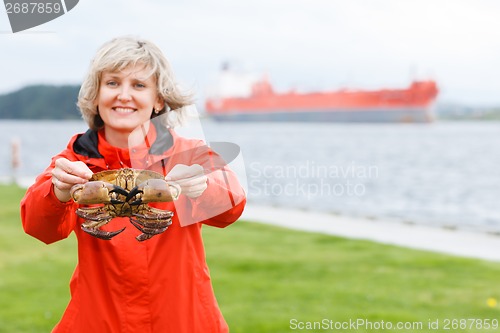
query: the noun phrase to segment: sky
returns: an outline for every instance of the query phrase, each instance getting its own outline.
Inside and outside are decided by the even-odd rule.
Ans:
[[[80,84],[87,70],[89,63],[100,45],[116,36],[129,35],[139,36],[155,42],[167,56],[181,85],[194,93],[200,103],[217,78],[222,63],[228,62],[235,70],[267,76],[278,91],[293,89],[301,91],[334,90],[342,88],[361,89],[375,89],[385,87],[405,87],[414,79],[435,79],[440,89],[439,102],[472,106],[500,106],[500,0],[289,0],[182,0],[80,0],[77,6],[66,14],[50,22],[13,35],[5,10],[0,7],[0,94],[10,92],[29,84]]]

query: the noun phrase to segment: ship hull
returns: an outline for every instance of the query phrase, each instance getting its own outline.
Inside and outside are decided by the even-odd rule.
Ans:
[[[248,97],[216,97],[207,99],[205,107],[207,114],[220,121],[280,121],[303,122],[346,122],[387,123],[428,123],[434,120],[433,108],[438,91],[436,83],[432,81],[413,81],[409,87],[402,89],[382,89],[373,91],[345,90],[325,92],[299,93],[294,92],[276,93],[268,81],[263,80],[254,84],[252,92]]]
[[[221,114],[212,114],[211,117],[218,121],[245,121],[268,122],[315,122],[364,123],[428,123],[434,121],[434,114],[431,107],[422,108],[374,109],[346,110],[295,110],[291,112],[283,110],[268,112],[251,112],[235,110],[234,112]]]

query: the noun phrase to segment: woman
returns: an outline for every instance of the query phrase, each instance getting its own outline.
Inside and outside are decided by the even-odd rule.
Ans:
[[[224,227],[237,220],[245,206],[245,195],[236,177],[218,156],[200,141],[179,137],[171,128],[182,119],[182,107],[191,103],[190,97],[181,94],[173,79],[173,75],[162,52],[150,42],[128,37],[113,39],[101,47],[91,64],[89,72],[81,87],[78,105],[89,128],[88,132],[73,136],[65,150],[53,158],[51,164],[28,190],[21,203],[21,215],[25,232],[48,244],[65,238],[74,231],[78,241],[78,263],[70,283],[71,300],[61,320],[52,332],[227,332],[228,328],[218,307],[211,284],[201,236],[202,224]],[[98,171],[131,168],[157,171],[181,187],[181,195],[176,202],[151,203],[150,206],[175,212],[168,230],[139,243],[135,238],[142,233],[131,225],[128,218],[118,216],[100,228],[105,232],[126,228],[123,232],[105,241],[84,232],[80,226],[84,221],[74,213],[79,206],[71,197],[70,189],[76,184],[84,184]]]

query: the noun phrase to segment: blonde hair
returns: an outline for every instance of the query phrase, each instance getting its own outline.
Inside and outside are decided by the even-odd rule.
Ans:
[[[99,115],[95,102],[98,96],[102,73],[106,71],[120,71],[129,66],[144,65],[151,71],[149,75],[155,75],[158,95],[164,100],[166,106],[158,113],[152,112],[152,118],[168,113],[167,116],[161,117],[164,125],[168,127],[179,126],[184,118],[184,107],[193,103],[192,96],[181,92],[175,80],[173,72],[167,60],[160,49],[151,42],[137,38],[127,36],[113,39],[101,46],[91,63],[88,73],[81,86],[77,104],[83,118],[91,130],[98,130],[104,125]]]

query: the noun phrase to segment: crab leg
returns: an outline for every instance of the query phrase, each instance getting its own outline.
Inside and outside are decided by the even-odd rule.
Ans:
[[[137,218],[130,217],[130,221],[137,229],[143,233],[135,238],[139,241],[143,241],[148,239],[155,235],[162,233],[167,230],[167,229],[172,223],[171,218],[172,220],[173,213],[169,211],[165,211],[151,207],[150,206],[148,211],[144,214],[133,213],[133,216]]]
[[[110,232],[101,230],[98,228],[108,223],[113,217],[102,207],[82,207],[76,210],[76,214],[80,217],[85,219],[85,222],[81,224],[81,229],[87,233],[91,235],[100,239],[109,240],[123,231],[126,228],[116,231],[112,231]]]
[[[116,231],[104,231],[96,228],[86,227],[82,223],[81,228],[84,232],[85,232],[97,238],[105,240],[109,240],[125,230],[126,227]]]
[[[158,229],[154,229],[144,228],[139,224],[135,221],[130,220],[132,221],[131,222],[138,230],[142,232],[141,234],[136,237],[136,240],[141,242],[148,239],[152,238],[155,235],[162,233],[168,229],[168,226],[164,228]]]
[[[147,206],[146,205],[147,209],[145,209],[143,214],[137,213],[133,213],[132,215],[140,219],[147,221],[155,221],[155,220],[159,221],[169,219],[175,214],[172,211],[164,210],[152,207]]]
[[[171,218],[172,217],[166,217],[161,219],[157,219],[153,221],[148,221],[143,218],[139,217],[140,218],[134,218],[130,217],[130,222],[140,230],[140,231],[148,233],[152,233],[156,230],[157,230],[166,229],[162,231],[161,232],[165,231],[172,223]],[[141,216],[138,214],[134,214],[134,216]]]
[[[154,226],[147,226],[141,223],[137,220],[131,218],[130,221],[138,230],[142,232],[147,234],[154,235],[162,233],[167,230],[171,224],[170,220],[169,222],[165,222],[160,225],[159,223]]]
[[[149,239],[153,237],[154,235],[143,233],[139,235],[136,238],[137,241],[141,242]]]
[[[81,207],[76,210],[77,217],[78,216],[88,221],[91,221],[104,222],[100,225],[103,225],[109,222],[112,218],[108,211],[105,210],[104,207]]]
[[[164,221],[150,222],[146,222],[142,221],[139,219],[135,219],[131,217],[129,221],[141,231],[147,233],[158,234],[154,231],[159,230],[163,230],[157,233],[160,233],[164,231],[172,224],[171,219],[166,220]]]

